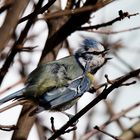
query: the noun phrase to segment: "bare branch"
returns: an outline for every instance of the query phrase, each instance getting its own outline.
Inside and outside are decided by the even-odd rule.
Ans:
[[[24,0],[20,1],[18,0],[14,0],[14,2],[10,9],[8,11],[7,15],[3,24],[1,28],[0,29],[0,53],[3,50],[10,39],[12,34],[13,34],[14,30],[14,29],[16,26],[19,19],[19,18],[26,7],[29,1],[30,0]]]
[[[140,26],[136,26],[138,27],[135,27],[127,29],[116,31],[94,31],[96,30],[92,31],[92,32],[100,34],[113,35],[117,34],[122,33],[133,31],[138,30],[140,29]]]
[[[0,130],[7,131],[11,131],[16,129],[18,128],[14,125],[0,125]]]
[[[28,100],[22,100],[14,102],[9,105],[7,105],[7,106],[0,109],[0,113],[5,112],[3,111],[9,110],[9,109],[14,107],[18,105],[22,105],[28,102],[26,101]]]
[[[111,25],[117,22],[118,21],[120,21],[124,19],[124,18],[128,18],[131,19],[129,18],[135,16],[139,15],[139,13],[129,14],[128,12],[124,12],[121,10],[118,12],[119,16],[112,20],[105,23],[95,25],[91,26],[81,27],[77,30],[85,30],[92,29],[96,29],[96,30],[102,27],[110,26]]]

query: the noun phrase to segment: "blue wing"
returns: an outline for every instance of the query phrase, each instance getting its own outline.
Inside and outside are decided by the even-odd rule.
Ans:
[[[52,109],[57,107],[62,106],[67,103],[72,101],[78,98],[83,95],[86,91],[88,91],[90,87],[90,83],[89,79],[85,76],[84,76],[80,78],[75,80],[74,81],[70,83],[68,87],[63,87],[51,90],[52,91],[44,93],[39,99],[40,105],[41,106],[42,106],[46,109]],[[67,109],[71,107],[72,106],[68,107],[67,108]]]

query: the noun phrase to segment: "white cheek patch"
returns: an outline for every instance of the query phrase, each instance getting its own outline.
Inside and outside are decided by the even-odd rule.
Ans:
[[[84,68],[86,66],[86,62],[83,58],[79,58],[79,61],[82,65]]]
[[[98,51],[104,51],[104,47],[100,44],[98,44],[97,48],[98,46]]]
[[[91,61],[90,66],[100,66],[104,63],[105,59],[106,58],[100,57],[93,57],[93,59]]]

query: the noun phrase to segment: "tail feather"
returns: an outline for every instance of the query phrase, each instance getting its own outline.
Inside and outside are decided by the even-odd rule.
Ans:
[[[2,99],[0,99],[0,104],[2,104],[8,101],[15,99],[21,98],[22,97],[25,90],[25,88],[24,88],[20,90],[11,94],[7,96]]]

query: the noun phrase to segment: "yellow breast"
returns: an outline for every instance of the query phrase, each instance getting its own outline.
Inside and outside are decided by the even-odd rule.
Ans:
[[[88,77],[91,82],[91,85],[94,81],[94,75],[89,72],[86,72],[86,76]]]

